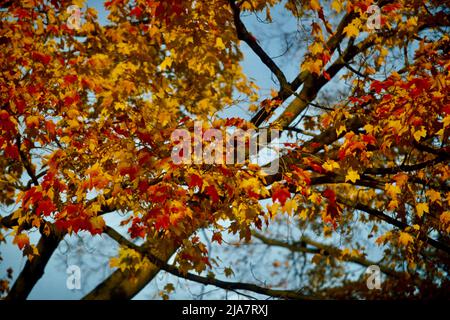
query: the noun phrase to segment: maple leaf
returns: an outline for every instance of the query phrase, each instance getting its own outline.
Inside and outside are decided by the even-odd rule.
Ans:
[[[173,62],[172,57],[168,56],[167,56],[160,65],[161,70],[164,70],[172,65]]]
[[[421,139],[422,138],[426,137],[427,132],[424,126],[422,126],[420,130],[415,131],[413,135],[415,140],[419,142]]]
[[[24,233],[20,233],[15,236],[13,240],[13,244],[17,244],[17,245],[21,251],[25,246],[27,246],[30,244],[28,235]]]
[[[431,189],[426,191],[426,195],[428,196],[432,203],[433,202],[439,202],[441,198],[441,196],[440,192]]]
[[[40,62],[44,65],[48,65],[49,64],[51,60],[51,56],[49,55],[44,54],[39,52],[32,52],[32,59],[36,60],[36,61]]]
[[[215,232],[212,237],[212,241],[211,239],[212,242],[217,241],[220,245],[222,242],[222,234],[219,232]]]
[[[422,217],[424,213],[428,213],[429,212],[429,208],[427,203],[419,203],[417,204],[416,205],[416,211],[418,216],[421,217]]]
[[[351,168],[347,171],[346,177],[345,175],[345,182],[350,181],[354,183],[359,179],[360,179],[360,177],[359,173]]]
[[[314,55],[322,53],[323,49],[323,48],[322,44],[318,43],[319,42],[314,42],[313,44],[309,46],[309,48],[310,52]]]
[[[318,75],[321,73],[322,65],[323,65],[323,61],[319,59],[309,59],[303,63],[302,66],[302,70],[309,71]]]
[[[67,75],[63,77],[65,84],[68,85],[75,83],[77,81],[78,77],[77,75]]]
[[[402,4],[398,3],[391,3],[393,4],[388,4],[382,7],[382,11],[385,12],[390,12],[400,9],[402,6]]]
[[[39,116],[28,116],[26,120],[26,126],[29,128],[38,128],[39,126],[40,120]]]
[[[291,195],[288,189],[288,188],[277,185],[271,189],[272,193],[272,199],[274,202],[278,200],[282,206],[284,206],[286,202],[287,199],[290,198]]]
[[[219,196],[215,186],[211,185],[210,185],[205,188],[205,194],[206,194],[211,198],[213,202],[218,202],[219,200]]]
[[[139,6],[134,7],[130,12],[130,15],[135,16],[137,18],[139,18],[142,14],[143,11],[142,10]]]
[[[406,247],[407,246],[414,241],[414,239],[409,233],[405,232],[400,232],[399,238],[398,240],[400,244]]]
[[[320,4],[318,0],[310,0],[310,5],[311,9],[315,10],[316,11],[320,10],[321,8]]]
[[[197,187],[200,189],[202,188],[203,183],[203,179],[199,176],[197,174],[193,174],[189,176],[189,181],[188,185],[190,188]]]
[[[50,199],[45,199],[47,200],[43,200],[39,201],[38,205],[36,209],[36,213],[38,216],[42,214],[45,216],[47,216],[49,215],[56,210],[56,206],[54,204]]]
[[[356,25],[354,24],[350,24],[343,29],[343,30],[347,37],[349,38],[353,37],[357,37],[359,35],[359,31]]]
[[[335,10],[338,14],[339,13],[342,11],[342,4],[340,0],[333,0],[331,4],[331,8]]]
[[[223,42],[222,38],[219,37],[217,38],[216,39],[215,47],[219,49],[220,50],[224,50],[226,48]]]

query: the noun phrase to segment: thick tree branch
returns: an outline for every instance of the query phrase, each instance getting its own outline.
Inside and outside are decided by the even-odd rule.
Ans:
[[[54,230],[47,236],[43,233],[38,243],[37,248],[40,255],[34,256],[32,260],[28,260],[15,282],[5,300],[25,300],[28,296],[37,282],[42,276],[44,273],[45,268],[52,255],[56,249],[59,243],[63,238],[65,234]]]
[[[227,290],[245,290],[273,297],[285,299],[312,299],[309,297],[301,294],[295,291],[287,290],[274,290],[258,286],[250,283],[230,282],[219,280],[214,278],[204,277],[190,273],[183,273],[174,266],[167,264],[167,262],[154,255],[144,246],[139,246],[126,239],[115,230],[109,227],[108,226],[105,232],[112,238],[122,245],[126,246],[138,252],[149,260],[153,264],[163,270],[175,276],[206,285],[212,285]]]

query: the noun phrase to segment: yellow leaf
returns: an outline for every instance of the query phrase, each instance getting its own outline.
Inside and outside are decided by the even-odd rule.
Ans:
[[[302,66],[302,70],[308,71],[312,73],[314,73],[318,75],[321,73],[321,69],[323,64],[322,60],[319,59],[315,60],[309,59],[303,63]]]
[[[447,115],[443,120],[443,128],[445,128],[450,125],[450,115]]]
[[[102,216],[97,216],[95,217],[90,218],[90,222],[93,228],[96,229],[100,229],[102,230],[105,226],[105,222]]]
[[[400,194],[401,192],[401,188],[400,190],[399,186],[392,184],[386,184],[385,187],[386,193],[392,198],[396,198],[397,194]]]
[[[71,119],[72,119],[76,118],[79,114],[78,110],[74,109],[71,109],[67,111],[67,116]]]
[[[304,220],[308,219],[307,218],[307,213],[308,213],[306,209],[303,209],[300,214],[299,217]]]
[[[80,8],[82,8],[84,6],[85,0],[72,0],[72,3]]]
[[[415,140],[419,142],[421,138],[424,138],[425,137],[427,132],[425,128],[424,127],[423,125],[421,128],[421,129],[415,132],[414,132],[413,136],[414,135]]]
[[[298,207],[297,202],[293,199],[288,199],[283,207],[283,210],[290,215],[291,215],[296,211]]]
[[[332,160],[329,160],[322,165],[322,166],[325,170],[329,171],[333,171],[333,169],[339,169],[340,167],[340,166],[336,161]]]
[[[450,211],[446,211],[444,212],[440,215],[440,219],[441,223],[446,224],[450,224]]]
[[[350,37],[355,37],[359,35],[359,31],[357,27],[353,24],[351,24],[347,26],[343,30],[347,37],[352,38]]]
[[[221,50],[224,50],[226,48],[222,40],[222,38],[218,37],[217,39],[216,37],[216,42],[215,47]]]
[[[27,127],[39,127],[39,116],[29,116],[28,118],[27,116],[26,123]]]
[[[312,193],[308,198],[311,202],[315,204],[319,204],[321,199],[321,197],[316,193]]]
[[[312,54],[315,55],[319,54],[323,52],[323,45],[318,42],[314,42],[313,44],[309,46],[309,49]]]
[[[416,25],[417,27],[418,17],[412,17],[408,19],[406,25],[408,29],[411,29],[415,27]]]
[[[372,125],[368,124],[364,126],[364,130],[369,134],[372,134],[373,130],[374,132],[374,127]]]
[[[319,11],[321,8],[320,4],[318,0],[311,0],[310,3],[311,10],[312,9],[316,11]]]
[[[269,206],[269,205],[267,206],[272,216],[275,216],[277,213],[280,206],[281,205],[277,202],[274,202],[273,204]]]
[[[340,13],[342,10],[342,5],[340,1],[338,0],[333,0],[332,4],[331,5],[332,9],[333,9],[338,13]]]
[[[189,43],[194,43],[194,40],[192,36],[187,37],[185,40],[187,45]]]
[[[173,61],[171,57],[169,56],[167,56],[160,65],[160,67],[162,71],[166,69],[166,68],[171,66]]]
[[[407,246],[411,241],[412,243],[414,239],[413,238],[409,233],[404,232],[400,232],[400,235],[398,240],[400,244],[404,245],[402,246]]]
[[[60,141],[61,142],[67,144],[69,144],[71,142],[71,138],[69,136],[65,136],[61,138]]]
[[[114,109],[118,111],[119,110],[124,110],[126,109],[126,105],[122,102],[116,102],[114,105]]]
[[[440,201],[441,197],[441,193],[431,189],[426,191],[426,195],[428,196],[431,201],[431,202],[435,202]]]
[[[416,206],[417,215],[420,217],[422,217],[424,213],[429,213],[429,207],[427,203],[418,203]]]
[[[354,169],[350,168],[347,173],[347,174],[345,178],[345,182],[350,181],[354,183],[359,179],[360,179],[360,176],[357,171],[353,170]]]
[[[336,133],[339,137],[341,133],[346,131],[346,126],[344,125],[340,125],[340,126],[337,130],[336,128]]]
[[[398,207],[398,200],[391,200],[389,203],[387,208],[389,209],[387,210],[391,210],[391,211]]]
[[[74,119],[70,119],[72,120],[68,120],[67,123],[71,129],[76,129],[80,127],[78,126],[80,126],[78,121]]]
[[[117,43],[118,50],[117,50],[119,53],[127,55],[130,54],[130,49],[128,44],[126,43],[119,43],[118,45]]]

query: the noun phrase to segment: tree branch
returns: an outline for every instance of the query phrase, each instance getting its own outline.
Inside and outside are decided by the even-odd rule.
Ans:
[[[339,249],[332,246],[323,244],[312,240],[304,236],[303,236],[299,242],[290,243],[276,239],[269,238],[257,232],[253,231],[251,234],[260,240],[265,244],[271,246],[276,246],[285,248],[293,252],[301,252],[313,254],[331,255],[339,259],[350,262],[358,264],[363,266],[368,267],[372,265],[379,265],[381,271],[387,275],[398,278],[402,274],[394,270],[383,265],[380,265],[376,262],[367,259],[363,257],[355,257],[351,256],[347,257],[342,257],[342,250]],[[313,246],[315,248],[308,247],[307,245]]]
[[[406,228],[410,227],[409,225],[393,218],[380,211],[358,202],[359,203],[354,203],[342,197],[338,196],[338,201],[347,206],[352,207],[358,210],[363,211],[374,217],[378,218],[402,230],[406,229]],[[425,242],[437,249],[441,250],[450,255],[450,247],[445,243],[436,240],[431,238],[426,235],[421,235],[420,239]]]
[[[206,285],[212,285],[227,290],[245,290],[273,297],[288,299],[312,299],[309,297],[301,294],[295,291],[287,290],[274,290],[247,283],[233,282],[229,282],[207,277],[204,277],[190,273],[183,273],[174,266],[167,264],[167,262],[154,255],[144,246],[138,246],[122,236],[115,229],[108,227],[105,232],[112,238],[122,245],[126,246],[138,252],[149,260],[153,264],[163,270],[177,277],[192,281]]]
[[[281,70],[275,63],[260,46],[255,39],[248,31],[240,18],[240,10],[238,6],[234,0],[228,0],[233,13],[234,22],[236,29],[237,35],[239,40],[243,40],[246,44],[247,43],[254,52],[260,59],[270,70],[275,75],[279,82],[280,86],[280,92],[284,92],[288,90],[289,84],[284,74]]]
[[[37,245],[37,249],[40,255],[34,256],[32,260],[28,260],[15,282],[5,300],[25,300],[32,290],[35,285],[44,273],[45,268],[52,255],[65,235],[65,233],[57,232],[54,230],[47,236],[43,233]]]

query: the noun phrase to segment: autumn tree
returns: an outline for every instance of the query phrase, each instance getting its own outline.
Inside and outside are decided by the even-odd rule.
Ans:
[[[112,273],[84,297],[88,299],[131,299],[162,270],[182,279],[248,294],[257,293],[277,299],[435,297],[449,295],[450,211],[449,161],[450,89],[450,2],[434,0],[361,1],[337,0],[203,0],[113,0],[104,2],[108,23],[99,22],[98,13],[81,1],[27,0],[2,1],[0,41],[1,78],[0,95],[0,199],[2,209],[0,241],[13,241],[28,259],[23,269],[4,276],[0,289],[6,299],[25,299],[42,276],[49,261],[62,240],[69,235],[83,233],[115,239],[121,248],[111,260]],[[170,135],[178,128],[192,132],[196,121],[202,121],[202,130],[254,130],[257,134],[267,128],[281,131],[278,153],[279,169],[276,174],[264,175],[265,164],[246,161],[240,164],[174,163],[173,158],[174,142]],[[219,259],[211,258],[200,230],[209,230],[212,242],[231,253],[235,248],[224,240],[235,235],[251,259],[252,243],[283,250],[283,261],[268,262],[287,280],[291,265],[301,265],[295,281],[272,283],[269,270],[262,282],[224,279],[238,271],[224,266]],[[269,70],[273,79],[271,93],[262,91],[242,70],[243,50],[251,51],[262,69]],[[285,50],[280,40],[275,51],[259,28],[244,23],[249,16],[256,16],[285,39],[289,50],[276,59],[272,57]],[[376,264],[383,275],[381,291],[367,288],[365,269]],[[104,216],[117,216],[126,234],[105,223]],[[71,4],[81,8],[79,26],[73,25]],[[294,30],[284,31],[277,28],[283,21],[294,21]],[[30,241],[29,232],[40,232],[39,242]]]

